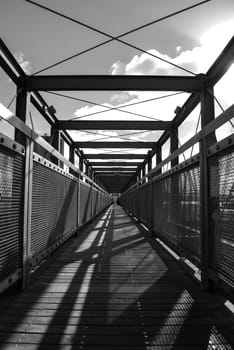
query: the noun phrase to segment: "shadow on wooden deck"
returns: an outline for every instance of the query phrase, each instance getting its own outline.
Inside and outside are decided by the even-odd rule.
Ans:
[[[78,349],[167,349],[233,349],[234,339],[234,316],[221,304],[221,299],[204,291],[187,275],[170,255],[155,241],[146,235],[125,213],[120,206],[109,208],[106,212],[87,227],[76,237],[67,242],[34,276],[32,285],[27,291],[16,296],[6,310],[0,321],[0,349],[28,349],[32,350],[57,349],[73,350]]]

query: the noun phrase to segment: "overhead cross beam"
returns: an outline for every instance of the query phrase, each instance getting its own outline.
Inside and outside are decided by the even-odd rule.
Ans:
[[[23,70],[20,65],[15,58],[3,41],[0,37],[0,65],[1,67],[12,80],[15,84],[20,85],[24,80],[26,76],[25,72]]]
[[[125,177],[127,178],[132,177],[133,173],[132,172],[130,173],[100,173],[96,174],[101,178],[102,177],[116,177],[120,176],[121,177]]]
[[[207,72],[206,74],[206,78],[207,86],[210,87],[214,86],[220,79],[228,70],[233,63],[234,51],[234,36],[233,36],[226,46]]]
[[[99,173],[104,172],[134,172],[138,169],[136,168],[132,168],[128,167],[122,168],[124,167],[115,167],[117,168],[111,167],[106,167],[100,168],[100,167],[98,168],[93,168],[94,171]]]
[[[124,154],[110,154],[105,153],[103,154],[86,154],[86,158],[89,159],[144,159],[146,155],[144,154],[132,154],[128,153]]]
[[[74,146],[78,148],[112,148],[110,149],[117,148],[141,148],[139,149],[146,148],[150,148],[154,147],[156,143],[154,142],[90,142],[86,141],[88,142],[74,142]]]
[[[60,130],[164,130],[171,129],[172,125],[172,122],[164,121],[118,121],[114,120],[102,121],[94,121],[96,120],[88,121],[76,121],[58,121],[56,124],[56,128]]]
[[[99,166],[129,166],[127,167],[134,166],[138,166],[142,164],[143,163],[137,162],[131,162],[123,161],[125,162],[118,161],[114,161],[116,162],[92,162],[91,161],[90,166],[94,167],[97,166],[101,167]],[[96,169],[94,168],[93,168],[94,170]]]
[[[72,75],[40,75],[36,76],[27,76],[27,87],[28,91],[45,91],[49,90],[56,91],[173,91],[196,92],[201,91],[202,85],[199,77],[195,76],[176,76],[138,75]]]

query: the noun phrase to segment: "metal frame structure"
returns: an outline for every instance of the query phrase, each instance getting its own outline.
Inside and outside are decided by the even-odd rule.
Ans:
[[[210,68],[206,74],[199,74],[195,76],[90,76],[48,76],[36,75],[30,76],[26,75],[2,40],[0,42],[0,52],[1,50],[0,62],[1,66],[17,86],[16,111],[16,115],[25,121],[26,115],[27,95],[30,91],[30,101],[46,120],[51,125],[53,138],[53,146],[59,150],[61,139],[68,143],[70,150],[70,160],[74,162],[75,152],[80,159],[80,170],[83,171],[84,163],[87,170],[87,174],[94,176],[94,170],[90,164],[89,159],[119,159],[143,159],[143,161],[137,170],[136,174],[129,183],[126,183],[125,189],[135,182],[141,170],[144,174],[146,163],[151,170],[152,157],[157,153],[157,163],[160,163],[161,155],[161,148],[170,137],[171,141],[171,152],[177,148],[176,136],[178,128],[200,101],[204,101],[203,105],[206,106],[206,101],[210,100],[209,104],[214,103],[212,95],[212,88],[216,83],[226,72],[232,60],[234,49],[234,39],[232,38],[221,54]],[[127,121],[62,121],[57,119],[55,110],[49,106],[39,92],[50,90],[56,91],[60,90],[67,91],[72,90],[77,91],[81,90],[98,91],[109,90],[172,91],[184,91],[192,93],[182,107],[177,109],[175,117],[171,122],[155,121],[137,121],[133,122]],[[91,142],[86,144],[73,141],[66,130],[88,130],[164,130],[164,132],[157,142],[145,144],[145,145],[136,142],[121,144]],[[130,154],[123,154],[118,158],[117,154],[112,153],[112,157],[108,154],[100,154],[98,158],[96,154],[86,154],[79,148],[116,148],[120,146],[131,148],[145,148],[149,146],[150,150],[146,156]],[[24,144],[25,140],[21,139],[22,135],[16,134],[16,140]],[[101,184],[101,179],[96,176],[96,180]],[[126,162],[126,166],[129,167],[129,162]],[[173,165],[179,160],[174,160]]]
[[[86,179],[91,182],[93,186],[98,186],[92,179],[95,175],[95,180],[110,191],[113,184],[113,179],[120,178],[112,164],[126,166],[125,170],[117,170],[126,181],[121,183],[121,192],[126,190],[135,184],[139,185],[147,181],[151,181],[153,177],[158,175],[163,165],[171,161],[174,168],[178,165],[178,155],[196,142],[200,142],[200,155],[199,159],[201,172],[201,245],[202,249],[201,260],[202,283],[208,289],[212,280],[209,272],[214,239],[210,233],[208,204],[209,192],[209,182],[207,166],[207,153],[215,143],[214,131],[226,121],[230,120],[230,112],[233,116],[233,107],[223,114],[221,118],[216,120],[214,114],[214,101],[213,90],[214,86],[225,73],[233,62],[234,54],[234,36],[206,74],[199,74],[194,77],[182,76],[99,76],[30,76],[26,75],[2,40],[0,42],[0,66],[17,86],[16,100],[16,113],[17,118],[13,115],[8,115],[7,120],[15,126],[17,130],[15,138],[16,142],[26,147],[28,160],[25,165],[30,166],[30,143],[26,140],[34,140],[53,154],[63,163],[67,163],[65,157],[60,154],[60,139],[64,140],[70,145],[70,161],[68,165],[71,172],[78,172],[80,177]],[[193,92],[184,104],[184,105],[177,109],[175,118],[171,122],[153,121],[136,122],[118,121],[60,121],[56,116],[55,110],[47,104],[39,92],[48,90],[78,91],[82,90],[97,91],[109,90],[180,91]],[[100,143],[96,142],[83,144],[74,142],[66,131],[67,129],[79,130],[84,129],[137,130],[165,130],[157,142],[150,144],[151,150],[146,154],[113,153],[107,154],[85,154],[80,148],[114,147],[112,143]],[[52,146],[25,126],[28,98],[30,92],[30,101],[51,126],[54,136]],[[201,106],[201,131],[179,149],[177,140],[178,128],[200,102]],[[162,146],[170,138],[172,155],[162,162],[161,155]],[[109,166],[112,166],[111,175],[107,171],[108,162],[89,163],[89,159],[103,159],[110,160]],[[145,148],[150,145],[132,144],[123,143],[122,147],[131,146],[138,148]],[[80,170],[74,164],[75,153],[80,157]],[[120,159],[133,160],[142,158],[143,163],[133,162],[119,162]],[[103,165],[105,170],[102,176],[99,169],[95,171],[94,165]],[[152,157],[157,154],[157,165],[152,170]],[[132,165],[137,165],[137,169],[134,175],[128,170],[124,173]],[[149,172],[145,175],[145,168],[148,163]],[[24,243],[25,248],[28,244],[26,236]],[[86,164],[86,174],[82,171]],[[29,214],[25,210],[25,218]],[[111,160],[119,160],[115,163]],[[29,188],[27,182],[25,186]],[[25,209],[30,210],[30,206]]]

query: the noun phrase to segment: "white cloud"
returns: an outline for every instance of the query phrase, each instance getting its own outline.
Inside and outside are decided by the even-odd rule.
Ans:
[[[154,55],[190,70],[196,73],[205,73],[206,71],[214,61],[231,38],[233,34],[234,20],[215,27],[214,27],[201,38],[200,42],[201,42],[200,46],[196,47],[191,50],[181,51],[181,46],[177,46],[176,49],[178,55],[174,58],[167,55],[163,54],[155,49],[148,50],[149,53]],[[178,68],[144,53],[139,55],[135,55],[127,65],[120,61],[116,61],[112,66],[111,72],[113,75],[118,74],[134,74],[132,75],[142,74],[146,75],[153,74],[163,75],[164,74],[187,74]]]
[[[21,67],[26,74],[30,74],[31,72],[31,63],[27,60],[25,58],[24,54],[21,52],[17,52],[19,53],[15,53],[14,56],[19,64],[20,64]]]
[[[123,92],[117,93],[111,96],[110,100],[111,104],[118,105],[122,105],[126,103],[128,103],[133,100],[133,99],[137,97],[137,94],[133,94],[132,92],[124,91]]]
[[[120,61],[116,61],[118,62],[113,63],[110,69],[110,74],[113,75],[120,75],[124,74],[125,64]]]

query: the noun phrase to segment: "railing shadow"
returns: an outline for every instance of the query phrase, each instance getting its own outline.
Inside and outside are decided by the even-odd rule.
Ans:
[[[45,273],[40,274],[31,289],[27,292],[28,304],[23,306],[21,296],[7,311],[6,320],[8,331],[4,325],[4,318],[0,325],[0,343],[10,341],[9,332],[18,332],[13,341],[21,339],[21,343],[34,343],[32,349],[43,350],[52,343],[58,350],[66,345],[71,349],[91,348],[93,349],[108,348],[165,349],[231,349],[234,342],[234,319],[215,296],[203,291],[180,267],[170,255],[159,244],[133,223],[127,230],[122,229],[121,220],[129,222],[121,208],[112,206],[103,216],[87,227],[82,236],[68,245],[66,250],[56,256],[56,265],[52,261],[52,267],[45,267]],[[41,299],[48,301],[48,310],[40,310]],[[11,319],[15,319],[11,329],[8,327]],[[36,297],[32,303],[30,297],[35,293]]]
[[[30,311],[34,308],[46,292],[48,285],[54,282],[59,275],[66,264],[66,262],[57,265],[55,269],[53,269],[53,273],[50,277],[50,281],[40,284],[40,288],[36,288],[36,292],[33,292],[33,288],[34,283],[37,283],[39,279],[43,272],[48,271],[47,265],[51,264],[56,257],[61,254],[61,249],[56,252],[49,258],[47,263],[39,269],[39,271],[34,274],[32,278],[32,287],[30,287],[24,292],[20,294],[16,294],[13,292],[10,298],[5,298],[7,303],[11,302],[11,305],[1,305],[2,307],[1,317],[0,324],[0,343],[6,342],[9,337],[11,332],[17,332],[22,329],[26,332],[25,323],[27,324],[27,316],[30,315]],[[87,238],[85,233],[77,238],[79,246],[83,244]],[[71,240],[63,244],[63,250],[69,249],[69,246],[72,244],[73,240]],[[80,258],[79,253],[78,253],[74,260],[75,261]],[[102,214],[97,220],[101,220],[101,218],[106,214]],[[2,350],[2,345],[0,347]],[[2,321],[5,320],[6,322]],[[48,321],[49,324],[49,318]]]

